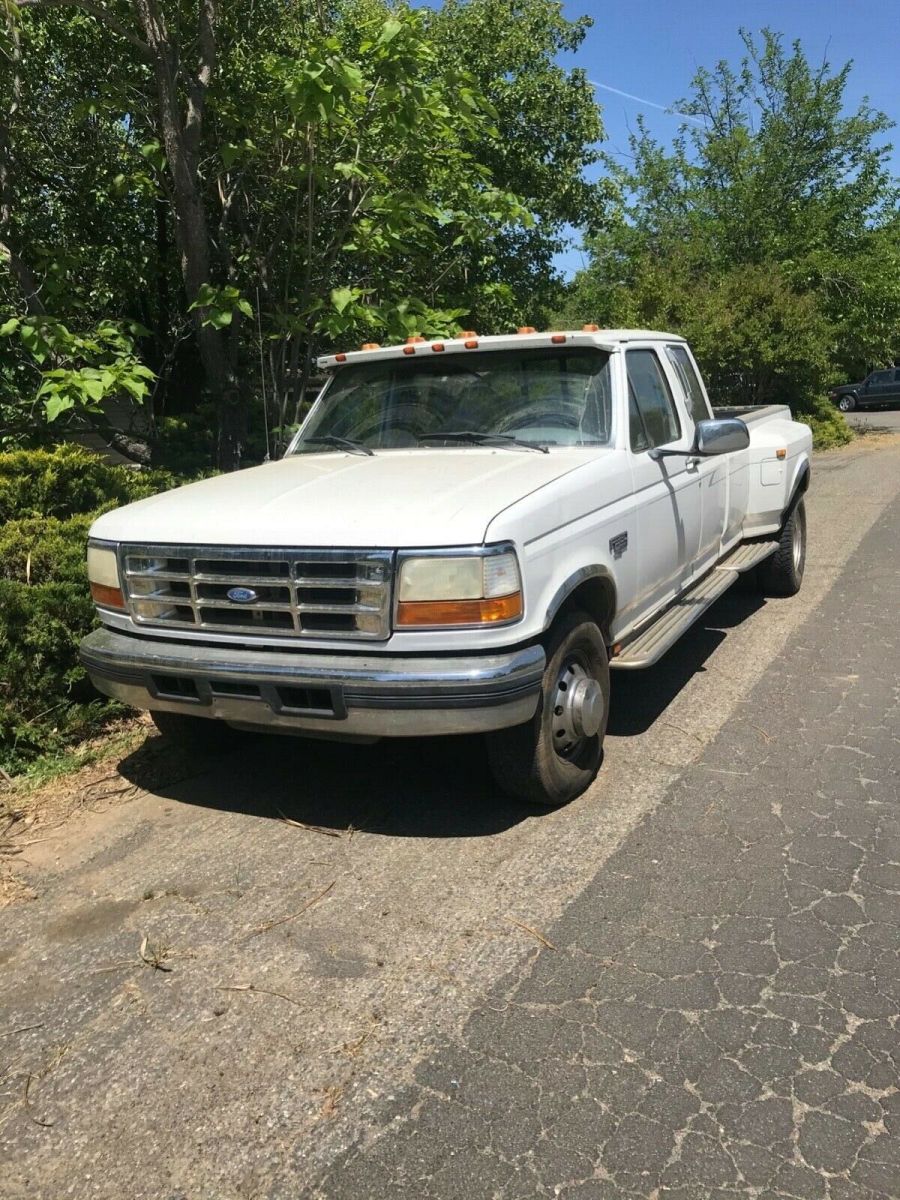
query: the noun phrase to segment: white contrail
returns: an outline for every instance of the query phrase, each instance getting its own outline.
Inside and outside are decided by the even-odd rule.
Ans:
[[[703,121],[695,116],[681,112],[614,87],[589,79],[588,81],[592,86],[621,96],[670,114],[677,115],[703,126]]]

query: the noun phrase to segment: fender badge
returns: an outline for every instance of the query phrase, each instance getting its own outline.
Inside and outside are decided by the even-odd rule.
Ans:
[[[615,559],[621,558],[628,546],[628,531],[617,534],[609,540],[609,549]]]

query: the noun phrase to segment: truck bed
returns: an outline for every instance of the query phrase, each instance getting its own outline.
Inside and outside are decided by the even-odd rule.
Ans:
[[[718,419],[740,418],[748,425],[764,419],[770,419],[776,416],[792,419],[788,405],[772,404],[766,405],[740,406],[713,406],[714,417]]]

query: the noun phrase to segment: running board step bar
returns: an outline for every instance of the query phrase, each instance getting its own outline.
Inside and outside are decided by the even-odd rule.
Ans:
[[[716,570],[721,571],[736,571],[742,573],[750,570],[769,557],[778,549],[779,543],[775,541],[750,542],[740,545],[730,553],[717,565]]]
[[[640,669],[654,665],[684,633],[739,577],[739,571],[721,569],[711,571],[694,587],[668,608],[652,624],[624,646],[620,654],[611,659],[609,667],[619,669]]]
[[[746,543],[739,546],[711,571],[660,615],[656,620],[625,645],[619,654],[611,658],[610,667],[618,669],[641,669],[654,665],[682,635],[737,579],[740,573],[750,570],[776,551],[779,543],[773,541]]]

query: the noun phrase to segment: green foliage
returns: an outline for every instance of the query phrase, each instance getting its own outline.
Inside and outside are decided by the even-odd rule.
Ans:
[[[377,0],[201,5],[165,0],[158,5],[165,62],[177,62],[170,113],[193,118],[175,139],[168,134],[141,6],[95,5],[88,11],[39,0],[12,13],[4,48],[11,69],[0,77],[0,108],[12,114],[7,149],[0,149],[10,221],[0,240],[16,248],[16,259],[0,257],[0,306],[25,322],[38,310],[88,340],[101,322],[141,323],[133,355],[48,358],[40,369],[12,335],[0,341],[0,424],[8,427],[6,445],[32,441],[40,407],[57,422],[91,421],[95,405],[142,392],[153,370],[155,420],[247,410],[266,382],[270,426],[289,427],[303,405],[310,359],[326,347],[414,332],[451,333],[462,316],[494,329],[514,325],[547,309],[560,285],[551,262],[572,224],[594,229],[605,205],[606,187],[583,180],[602,132],[593,93],[582,72],[559,67],[558,55],[576,50],[589,22],[565,20],[558,0],[454,0],[438,11]],[[200,108],[194,88],[204,43],[197,12],[214,14],[215,60]],[[246,420],[234,435],[246,444]]]
[[[691,96],[676,106],[691,117],[668,149],[652,139],[642,122],[631,141],[632,161],[627,169],[609,163],[622,197],[620,219],[590,241],[591,264],[576,280],[565,306],[566,315],[608,323],[650,325],[683,333],[692,342],[717,402],[787,402],[798,413],[812,416],[822,444],[850,437],[840,418],[828,419],[820,401],[828,384],[878,363],[890,363],[900,350],[900,236],[896,214],[898,190],[885,165],[888,148],[878,140],[891,123],[865,105],[846,115],[843,100],[850,68],[811,67],[798,43],[788,53],[777,35],[765,30],[760,43],[744,33],[747,54],[737,70],[723,62],[694,76]]]
[[[0,726],[0,764],[9,773],[20,771],[39,754],[57,751],[97,730],[122,707],[97,696],[77,658],[78,643],[96,623],[85,571],[85,548],[89,526],[100,512],[176,485],[176,477],[164,472],[138,472],[105,464],[100,458],[73,447],[61,447],[53,452],[40,451],[0,454]]]
[[[63,519],[85,513],[94,513],[147,497],[176,485],[178,481],[172,473],[161,471],[145,472],[107,464],[100,457],[75,446],[64,444],[51,451],[18,451],[0,455],[0,523],[26,517]]]

